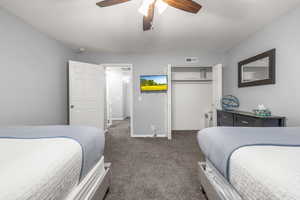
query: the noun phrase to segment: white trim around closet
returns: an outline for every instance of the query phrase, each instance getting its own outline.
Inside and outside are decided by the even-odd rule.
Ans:
[[[202,83],[207,82],[212,82],[213,84],[213,98],[211,103],[212,107],[212,111],[220,107],[220,99],[222,96],[222,64],[219,64],[211,66],[191,65],[175,65],[169,64],[168,67],[168,93],[167,114],[167,118],[166,122],[167,132],[168,139],[172,139],[172,80],[172,68],[185,68],[183,67],[192,68],[211,68],[213,76],[206,79],[202,79],[180,80],[174,79],[174,81],[179,82],[185,83],[189,84],[191,82],[189,81]]]

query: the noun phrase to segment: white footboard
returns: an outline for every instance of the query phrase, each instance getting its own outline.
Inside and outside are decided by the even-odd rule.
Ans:
[[[210,164],[205,162],[199,162],[198,165],[198,171],[199,179],[201,184],[202,190],[206,196],[209,200],[243,200],[240,196],[227,180]]]

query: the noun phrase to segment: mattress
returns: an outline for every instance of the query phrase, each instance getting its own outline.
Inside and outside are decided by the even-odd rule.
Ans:
[[[231,184],[239,193],[244,200],[300,200],[300,147],[269,146],[250,146],[248,147],[244,147],[237,150],[231,155],[229,170],[229,179]]]
[[[94,127],[78,126],[32,126],[16,127],[0,128],[0,138],[5,139],[30,139],[53,138],[64,138],[73,139],[81,145],[82,151],[82,165],[80,177],[81,181],[87,174],[96,164],[101,158],[103,154],[105,141],[104,131]]]
[[[82,150],[81,145],[74,140],[65,138],[51,138],[47,139],[0,139],[0,179],[0,200],[44,200],[49,199],[58,200],[65,199],[71,191],[73,191],[79,183],[80,173],[82,165]]]
[[[202,130],[198,134],[198,142],[201,149],[204,154],[214,165],[223,176],[229,179],[229,172],[230,158],[232,154],[236,150],[243,147],[248,146],[291,146],[289,147],[296,146],[300,147],[300,127],[256,127],[254,128],[250,127],[215,127]]]

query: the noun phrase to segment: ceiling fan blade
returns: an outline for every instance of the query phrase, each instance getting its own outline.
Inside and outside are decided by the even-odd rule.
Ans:
[[[154,16],[154,14],[155,2],[151,4],[150,4],[148,9],[148,13],[146,17],[145,15],[143,18],[143,30],[146,31],[150,30],[152,28],[152,24]]]
[[[188,12],[195,13],[195,14],[199,12],[198,11],[203,7],[201,5],[191,0],[162,0],[170,6],[174,7],[175,8],[183,10]]]
[[[105,1],[98,2],[97,5],[101,7],[106,7],[115,5],[123,3],[130,1],[131,0],[103,0]]]

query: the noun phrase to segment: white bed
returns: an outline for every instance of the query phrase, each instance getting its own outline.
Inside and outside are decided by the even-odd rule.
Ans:
[[[217,194],[216,199],[225,200],[300,200],[300,147],[268,146],[251,146],[241,148],[235,151],[230,158],[229,173],[229,182],[220,174],[210,161],[200,164],[200,178],[203,186],[207,188],[207,184],[204,179],[208,179],[209,185],[206,192],[211,196],[216,194],[210,194],[216,192]],[[209,199],[215,200],[215,196]]]
[[[107,171],[104,166],[104,156],[79,183],[82,164],[82,150],[81,145],[74,140],[65,138],[49,138],[47,139],[0,139],[0,175],[1,179],[0,186],[0,199],[11,200],[46,200],[51,199],[60,200],[91,199],[101,183],[104,181]],[[105,190],[108,187],[106,183]]]
[[[200,131],[197,137],[199,145],[207,160],[199,165],[199,172],[201,184],[211,200],[231,200],[235,199],[252,200],[300,200],[300,140],[300,127],[214,127]],[[228,190],[237,192],[240,198],[224,198],[222,194],[226,194]],[[223,185],[213,180],[221,178],[226,180]],[[208,174],[213,174],[211,177]]]
[[[300,200],[300,147],[267,146],[250,146],[241,148],[235,151],[231,157],[230,162],[230,169],[229,178],[232,185],[239,193],[244,200]]]

